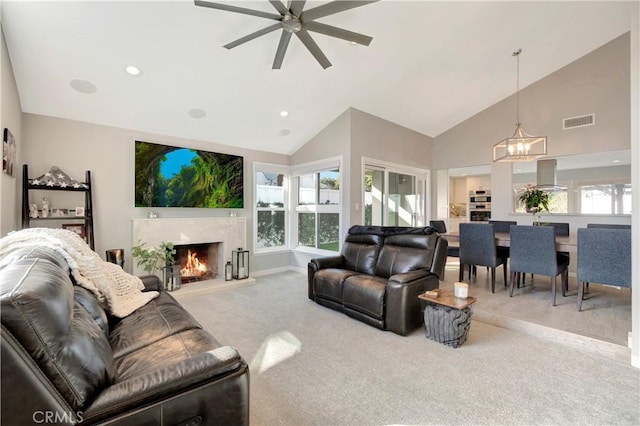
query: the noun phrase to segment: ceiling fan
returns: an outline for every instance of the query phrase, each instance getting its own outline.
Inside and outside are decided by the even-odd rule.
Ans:
[[[279,22],[264,28],[225,45],[228,50],[254,39],[282,28],[282,32],[273,64],[272,69],[280,69],[292,35],[295,34],[325,70],[332,65],[308,32],[315,32],[345,40],[362,45],[368,46],[372,40],[372,37],[314,21],[317,19],[375,2],[380,0],[368,0],[352,1],[340,0],[327,3],[305,11],[304,8],[306,0],[289,0],[286,7],[281,0],[268,0],[280,15],[272,13],[219,3],[215,3],[201,0],[195,0],[195,6],[199,6],[256,16],[277,21]]]

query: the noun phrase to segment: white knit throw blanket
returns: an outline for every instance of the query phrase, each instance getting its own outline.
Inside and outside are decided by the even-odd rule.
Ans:
[[[144,285],[139,278],[125,272],[118,265],[103,261],[87,244],[78,234],[64,229],[44,228],[30,228],[12,232],[0,240],[0,260],[15,250],[22,248],[47,247],[52,249],[63,256],[68,263],[75,282],[93,293],[101,305],[113,315],[120,318],[125,317],[154,298],[158,296],[158,292],[154,291],[143,292]]]

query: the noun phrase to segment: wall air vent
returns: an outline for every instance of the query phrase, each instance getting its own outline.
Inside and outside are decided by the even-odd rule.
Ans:
[[[563,130],[595,125],[595,114],[589,114],[587,115],[563,119]]]

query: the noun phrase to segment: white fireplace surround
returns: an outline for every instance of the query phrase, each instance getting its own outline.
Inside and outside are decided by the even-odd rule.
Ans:
[[[246,218],[240,217],[214,217],[210,218],[166,218],[144,219],[133,219],[132,247],[144,242],[146,247],[154,247],[163,242],[170,242],[176,245],[208,243],[219,243],[217,265],[218,275],[216,279],[223,278],[225,261],[232,259],[232,250],[246,247]],[[133,263],[133,274],[141,275],[146,273],[143,269],[137,266],[134,258]]]

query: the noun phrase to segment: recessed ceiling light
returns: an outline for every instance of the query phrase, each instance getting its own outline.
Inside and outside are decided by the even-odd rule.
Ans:
[[[192,118],[199,119],[204,118],[206,115],[207,114],[205,110],[199,108],[195,108],[188,111],[188,115],[192,117]]]
[[[287,117],[289,114],[289,112],[285,110],[282,110],[280,113],[281,117]]]
[[[614,163],[619,163],[622,161],[617,159],[612,161]]]
[[[70,86],[75,90],[81,93],[90,94],[97,92],[97,87],[92,83],[86,80],[80,79],[74,79],[70,81]]]
[[[132,76],[138,76],[142,73],[140,69],[134,66],[127,66],[126,69],[125,69],[128,74]]]
[[[292,132],[288,129],[283,129],[279,131],[279,135],[285,137],[283,136],[287,136]]]

